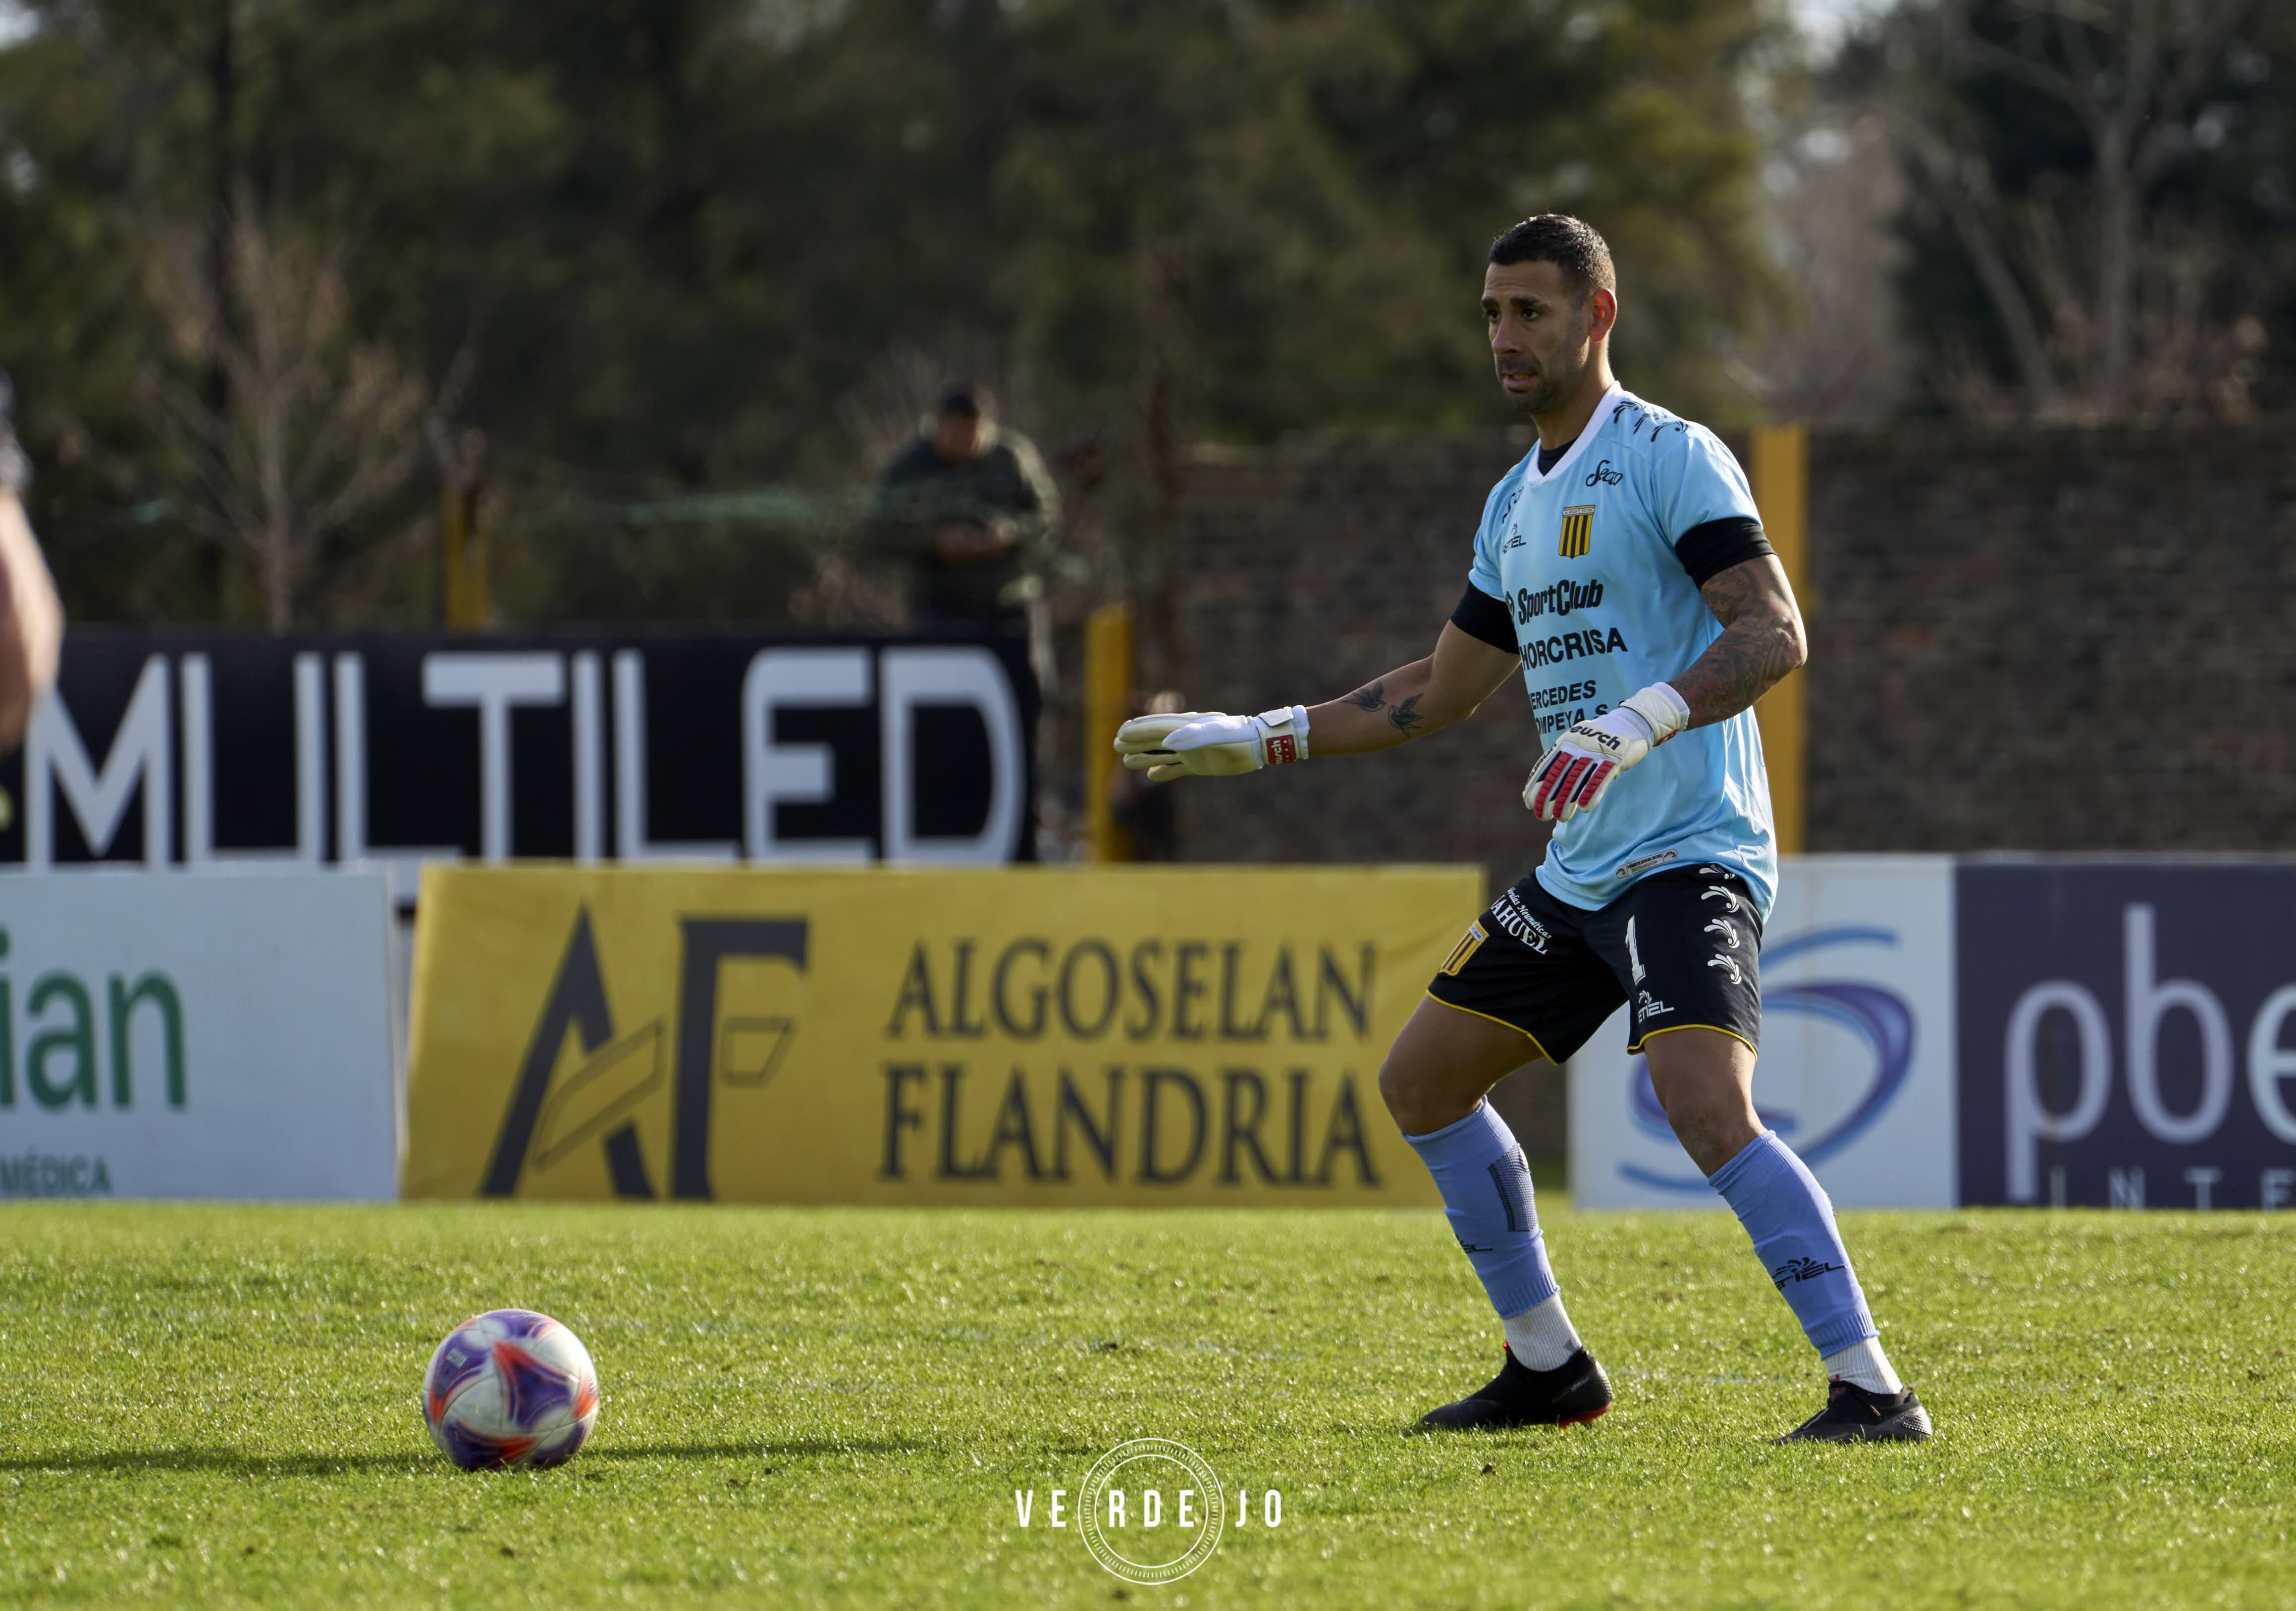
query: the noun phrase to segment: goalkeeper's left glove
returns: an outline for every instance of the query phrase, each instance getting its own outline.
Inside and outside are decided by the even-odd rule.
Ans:
[[[1226,776],[1304,760],[1308,757],[1307,711],[1297,705],[1251,716],[1193,712],[1142,716],[1124,723],[1117,733],[1115,746],[1128,769],[1146,772],[1150,782],[1164,782],[1185,775]]]
[[[1522,794],[1525,806],[1540,819],[1567,822],[1578,811],[1593,809],[1618,776],[1688,724],[1690,712],[1686,703],[1669,684],[1660,682],[1643,689],[1610,711],[1570,727],[1531,772]]]

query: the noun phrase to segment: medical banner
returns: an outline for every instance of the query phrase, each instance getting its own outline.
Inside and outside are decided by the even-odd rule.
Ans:
[[[1376,1075],[1387,1047],[1482,901],[1476,868],[681,870],[432,867],[425,874],[415,945],[406,1195],[865,1204],[1419,1206],[1437,1201],[1430,1180],[1382,1108]]]
[[[398,1156],[386,951],[388,912],[383,879],[373,874],[277,871],[221,875],[108,873],[0,876],[0,1197],[376,1198],[395,1196]]]
[[[1948,857],[1819,855],[1787,859],[1759,956],[1764,1020],[1753,1092],[1758,1116],[1801,1155],[1840,1207],[1948,1207],[1956,1202],[1954,863]],[[1627,1017],[1623,1008],[1570,1063],[1571,1187],[1578,1205],[1591,1207],[1718,1207],[1722,1204],[1674,1138],[1642,1058],[1626,1055]]]
[[[1963,1199],[1967,1202],[2206,1209],[2296,1207],[2296,863],[2149,858],[1964,862],[1957,868],[1960,1124]]]

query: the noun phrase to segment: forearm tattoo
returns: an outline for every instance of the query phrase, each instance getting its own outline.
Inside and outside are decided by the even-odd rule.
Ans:
[[[1390,710],[1388,718],[1390,724],[1407,737],[1412,734],[1422,725],[1423,719],[1414,709],[1422,696],[1413,695],[1401,701]]]
[[[1383,708],[1383,678],[1347,696],[1347,700],[1369,713],[1376,713]]]
[[[1772,686],[1803,663],[1805,657],[1799,612],[1775,562],[1748,561],[1716,575],[1702,590],[1725,631],[1673,684],[1689,707],[1693,727],[1720,722],[1751,707]]]

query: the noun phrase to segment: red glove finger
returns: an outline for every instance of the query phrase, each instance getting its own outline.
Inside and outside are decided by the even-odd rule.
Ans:
[[[1617,774],[1619,768],[1615,762],[1605,759],[1596,764],[1580,785],[1575,795],[1577,808],[1581,810],[1591,809],[1597,802],[1611,779]]]
[[[1570,801],[1579,781],[1595,764],[1594,757],[1577,752],[1558,749],[1555,753],[1558,762],[1549,773],[1546,785],[1535,797],[1533,810],[1536,816],[1549,820],[1566,820]]]
[[[1534,771],[1527,794],[1526,803],[1535,817],[1544,820],[1548,816],[1548,804],[1559,774],[1566,764],[1565,752],[1556,749],[1549,751]]]

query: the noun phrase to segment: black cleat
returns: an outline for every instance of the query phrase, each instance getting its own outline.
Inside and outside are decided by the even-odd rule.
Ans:
[[[1473,1394],[1428,1412],[1418,1423],[1420,1429],[1492,1429],[1536,1425],[1567,1426],[1590,1422],[1608,1411],[1614,1398],[1611,1386],[1599,1363],[1582,1347],[1561,1366],[1550,1370],[1533,1370],[1519,1363],[1507,1348],[1500,1373]]]
[[[1902,1387],[1896,1394],[1878,1394],[1837,1378],[1833,1382],[1825,1409],[1775,1442],[1808,1441],[1841,1443],[1872,1441],[1923,1441],[1931,1435],[1931,1419],[1910,1388]]]

